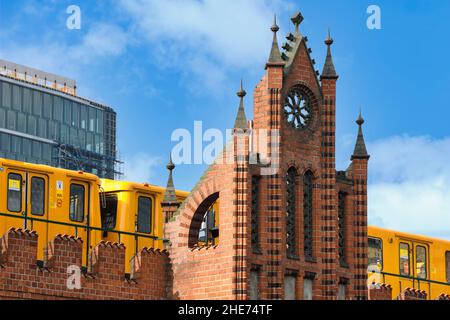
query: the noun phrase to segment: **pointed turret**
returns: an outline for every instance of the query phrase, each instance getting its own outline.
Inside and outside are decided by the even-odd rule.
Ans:
[[[275,65],[284,65],[284,61],[281,54],[278,44],[277,35],[278,30],[279,32],[279,28],[276,21],[276,14],[274,17],[274,22],[271,28],[271,29],[273,33],[273,38],[272,45],[268,61],[266,67],[268,66]]]
[[[166,167],[169,171],[169,176],[166,189],[164,196],[163,202],[166,203],[176,203],[178,202],[173,181],[172,171],[174,170],[175,166],[172,161],[172,157],[170,155],[170,159],[169,162]]]
[[[338,76],[335,69],[331,52],[331,46],[334,42],[332,38],[331,39],[330,31],[328,31],[328,35],[325,41],[325,43],[327,46],[327,54],[326,59],[321,77],[321,79],[338,79]]]
[[[356,121],[359,127],[358,134],[356,142],[355,147],[351,160],[358,159],[367,159],[371,158],[367,151],[366,147],[362,130],[362,126],[365,122],[360,112],[358,119]]]
[[[243,88],[243,81],[241,80],[240,90],[237,92],[237,96],[240,98],[240,102],[234,126],[234,129],[244,129],[242,130],[248,129],[247,120],[244,107],[244,97],[246,96],[246,92]]]

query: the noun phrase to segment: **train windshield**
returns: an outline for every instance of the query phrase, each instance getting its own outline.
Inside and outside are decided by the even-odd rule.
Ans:
[[[368,271],[371,272],[378,272],[382,270],[382,240],[380,239],[368,237]]]
[[[102,228],[108,230],[112,230],[114,229],[116,225],[116,221],[118,202],[118,196],[115,194],[108,194],[104,195],[104,206],[101,206],[101,212]]]

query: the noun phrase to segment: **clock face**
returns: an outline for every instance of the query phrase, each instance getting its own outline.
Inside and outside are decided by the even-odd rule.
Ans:
[[[301,129],[307,126],[311,120],[312,114],[312,106],[311,102],[309,98],[304,91],[300,88],[295,87],[290,90],[285,99],[284,108],[285,119],[290,126],[295,129]]]

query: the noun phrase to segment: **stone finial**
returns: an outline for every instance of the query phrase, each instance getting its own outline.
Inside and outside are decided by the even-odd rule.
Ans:
[[[168,163],[166,167],[169,171],[169,175],[165,193],[164,196],[163,203],[176,203],[178,202],[173,181],[173,175],[172,173],[175,168],[175,166],[172,161],[172,156],[170,155],[169,163]]]
[[[356,142],[355,147],[351,160],[356,159],[365,159],[369,160],[370,156],[367,151],[362,130],[362,126],[365,122],[362,116],[361,111],[356,121],[358,125],[359,129],[358,130],[358,134]]]
[[[304,19],[301,13],[299,12],[297,12],[291,19],[291,20],[295,27],[295,33],[298,34],[299,32],[299,27],[300,25]]]
[[[335,69],[331,52],[331,45],[332,45],[334,41],[331,36],[330,31],[331,30],[328,30],[328,34],[326,40],[325,38],[325,43],[327,46],[327,54],[324,66],[321,77],[321,79],[338,79],[338,76]]]
[[[273,38],[272,45],[267,65],[282,65],[284,64],[284,60],[282,59],[280,50],[278,45],[277,34],[279,30],[276,19],[276,14],[274,17],[274,22],[271,28],[271,29],[273,33]]]
[[[240,99],[240,102],[234,126],[235,129],[242,129],[244,130],[248,128],[244,105],[244,97],[246,96],[246,92],[243,87],[243,81],[241,80],[240,88],[238,92],[237,91],[237,95]]]

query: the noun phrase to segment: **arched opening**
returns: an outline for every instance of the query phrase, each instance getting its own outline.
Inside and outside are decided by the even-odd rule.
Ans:
[[[193,216],[192,219],[189,231],[189,239],[188,243],[189,247],[193,247],[198,244],[216,244],[218,239],[219,233],[218,225],[219,205],[219,191],[207,197],[198,207]]]

